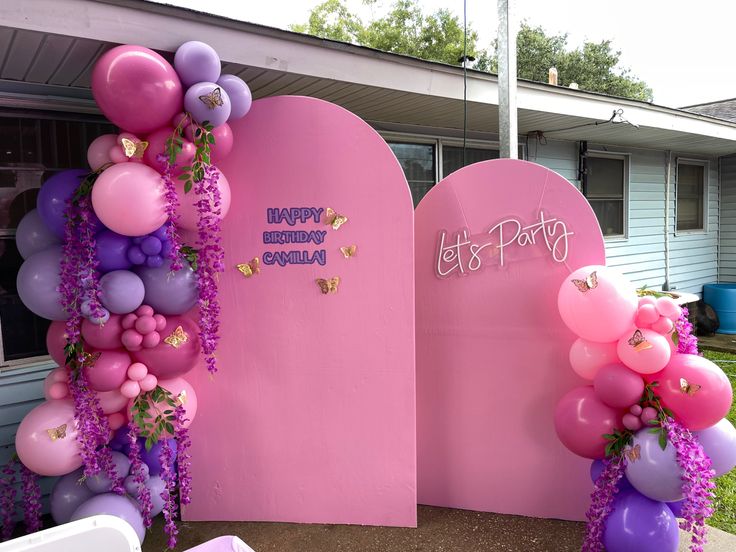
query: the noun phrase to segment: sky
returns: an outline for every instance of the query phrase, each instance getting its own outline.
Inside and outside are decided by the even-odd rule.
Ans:
[[[654,103],[670,107],[679,107],[736,97],[736,13],[736,3],[732,0],[598,0],[509,0],[517,21],[525,20],[531,26],[542,26],[548,34],[568,33],[568,46],[576,47],[587,41],[611,40],[613,49],[622,51],[620,65],[648,84],[654,91]],[[307,22],[310,11],[322,0],[154,0],[286,30],[290,24]],[[498,21],[495,0],[467,0],[468,24],[479,33],[478,47],[487,48],[496,35]],[[379,0],[375,6],[367,7],[359,0],[345,0],[352,11],[368,21],[372,15],[382,16],[392,4],[392,0]],[[426,13],[445,7],[463,18],[463,0],[419,0]]]

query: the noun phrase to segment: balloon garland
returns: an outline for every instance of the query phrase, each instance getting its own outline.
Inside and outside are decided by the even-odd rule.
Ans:
[[[124,131],[98,137],[90,145],[86,156],[92,172],[78,169],[59,172],[46,181],[39,192],[37,207],[19,223],[17,245],[25,260],[18,274],[18,291],[22,301],[35,314],[53,320],[46,335],[49,354],[60,367],[50,372],[43,384],[46,401],[32,410],[21,422],[16,437],[16,456],[1,470],[2,540],[11,538],[14,522],[17,473],[21,473],[26,531],[40,530],[40,494],[37,475],[60,476],[51,495],[52,516],[58,524],[101,513],[116,515],[129,522],[142,542],[152,517],[163,511],[169,548],[175,548],[178,530],[175,521],[179,505],[190,503],[191,484],[188,428],[197,413],[196,392],[182,376],[194,368],[202,354],[209,372],[217,371],[215,354],[219,337],[218,273],[224,271],[224,254],[220,239],[220,223],[230,207],[230,184],[212,162],[227,157],[233,145],[233,134],[226,121],[246,116],[252,101],[248,86],[235,75],[220,75],[220,60],[213,48],[201,42],[191,40],[177,49],[173,67],[154,51],[130,44],[113,48],[100,57],[92,72],[92,93],[104,115]],[[180,231],[196,231],[192,245],[183,243]],[[188,312],[197,305],[198,320]]]
[[[563,321],[579,337],[570,350],[570,364],[576,373],[593,384],[570,390],[557,404],[554,416],[555,429],[561,442],[574,453],[594,460],[590,473],[594,483],[583,550],[617,552],[642,550],[677,551],[680,527],[692,533],[691,550],[701,552],[706,541],[706,522],[713,512],[713,478],[736,468],[736,429],[726,418],[734,395],[729,379],[718,366],[699,355],[686,308],[680,308],[670,296],[645,293],[639,298],[632,284],[615,271],[603,266],[587,266],[576,271],[559,287],[558,308]]]

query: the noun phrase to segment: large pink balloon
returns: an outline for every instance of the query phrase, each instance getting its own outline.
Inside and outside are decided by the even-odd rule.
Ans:
[[[587,266],[577,270],[563,281],[558,294],[558,309],[565,324],[578,336],[590,341],[605,343],[616,341],[633,325],[638,305],[638,300],[634,285],[618,272],[603,266]]]
[[[87,160],[90,167],[94,172],[106,164],[112,161],[109,154],[111,148],[117,145],[117,134],[106,134],[95,138],[89,146],[87,153]]]
[[[189,427],[195,418],[197,410],[197,396],[191,384],[183,378],[178,377],[172,379],[159,381],[157,385],[170,392],[173,396],[181,401],[185,411],[185,416],[188,421],[184,423],[184,427]],[[151,410],[151,414],[158,414],[170,408],[166,403],[156,403]],[[131,399],[128,404],[127,415],[130,420],[132,416],[132,408],[135,401]],[[164,438],[170,436],[168,433],[163,433]]]
[[[22,463],[32,471],[45,476],[60,476],[68,473],[83,465],[76,439],[77,429],[74,413],[74,403],[68,399],[44,402],[33,409],[23,418],[17,430],[15,442],[17,454]]]
[[[588,341],[579,337],[571,347],[569,354],[569,360],[574,371],[580,376],[588,380],[593,380],[601,367],[618,361],[618,356],[616,348],[617,343],[601,343]]]
[[[157,346],[152,348],[145,348],[130,353],[134,360],[147,366],[148,372],[160,379],[170,379],[185,374],[195,366],[199,358],[200,346],[198,335],[198,326],[194,321],[185,316],[166,316],[166,327],[160,332],[161,340]],[[176,336],[187,338],[175,340]],[[178,328],[181,328],[181,332],[177,332]]]
[[[85,373],[87,377],[90,387],[96,391],[111,391],[119,389],[127,378],[127,370],[131,363],[130,356],[122,350],[107,350],[103,351],[93,351],[93,355],[99,353],[99,356],[93,365],[85,368]]]
[[[733,391],[728,376],[714,363],[698,355],[684,354],[675,354],[662,372],[644,376],[647,381],[658,381],[659,385],[655,390],[664,404],[672,410],[678,420],[692,431],[702,430],[716,424],[729,412],[733,397]]]
[[[605,457],[605,447],[607,442],[602,435],[612,433],[615,428],[620,426],[621,411],[608,406],[598,399],[592,386],[583,386],[575,388],[562,397],[556,407],[554,415],[555,428],[560,441],[572,452],[582,457],[594,459],[601,459]]]
[[[165,59],[155,52],[145,47],[133,45],[124,45],[113,48],[101,56],[93,68],[91,86],[95,101],[107,118],[119,127],[133,133],[144,134],[167,124],[175,114],[183,110],[183,89],[179,78],[174,69]]]
[[[653,330],[632,328],[618,341],[617,350],[620,360],[629,368],[641,374],[651,374],[661,371],[669,362],[671,355],[671,349],[666,337]]]
[[[234,139],[231,128],[226,122],[212,129],[212,134],[215,140],[214,144],[210,146],[211,163],[217,164],[229,155],[233,147]],[[194,135],[195,125],[190,125],[185,130],[185,134],[189,141],[194,142]]]
[[[174,132],[173,128],[167,126],[156,130],[147,136],[146,140],[149,144],[144,153],[143,159],[144,163],[158,171],[163,171],[165,164],[160,163],[157,158],[160,154],[166,155],[166,143],[172,136]],[[193,143],[184,139],[182,143],[182,151],[176,155],[176,165],[179,167],[190,164],[195,155],[196,149]]]
[[[66,327],[66,321],[52,321],[47,331],[46,342],[48,352],[54,362],[60,366],[65,366],[66,362],[66,354],[64,349],[67,344]]]
[[[177,225],[182,228],[188,230],[196,230],[199,217],[195,204],[199,199],[197,194],[193,189],[188,193],[184,194],[184,185],[183,181],[175,181],[176,189],[179,202],[179,206],[177,210],[179,217],[177,221]],[[228,181],[224,174],[218,171],[219,175],[217,185],[221,195],[221,209],[220,220],[226,216],[230,206],[231,198],[231,193]]]
[[[105,226],[117,233],[128,236],[140,236],[150,233],[162,226],[167,219],[165,195],[165,190],[159,173],[147,165],[140,163],[121,163],[112,166],[103,172],[96,181],[92,193],[92,204],[95,212]]]
[[[621,364],[616,363],[607,365],[601,368],[596,375],[594,381],[594,389],[598,398],[605,404],[614,408],[627,408],[639,402],[643,393],[645,384],[641,375],[633,371]]]
[[[120,348],[123,329],[121,324],[122,316],[118,314],[111,314],[109,320],[102,325],[95,324],[86,319],[82,321],[81,332],[82,336],[87,344],[96,349],[110,350]]]

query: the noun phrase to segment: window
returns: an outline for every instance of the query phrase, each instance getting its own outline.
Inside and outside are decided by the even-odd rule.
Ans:
[[[429,143],[425,144],[417,143],[388,142],[388,144],[397,158],[403,169],[411,191],[415,207],[436,182],[436,168],[435,143]]]
[[[443,145],[442,150],[442,157],[443,177],[446,177],[453,172],[465,166],[482,161],[499,158],[499,150],[495,149],[465,148],[465,164],[463,164],[463,148],[460,146],[451,146]]]
[[[583,192],[592,208],[599,222],[603,235],[608,237],[625,235],[625,218],[626,214],[625,195],[627,176],[626,156],[594,154],[587,153],[587,178],[583,188]]]
[[[705,193],[706,187],[705,183],[706,169],[706,163],[678,161],[677,168],[676,203],[676,231],[705,230]]]
[[[22,117],[0,114],[0,329],[2,333],[2,347],[0,351],[0,367],[47,354],[45,339],[49,321],[36,316],[24,307],[17,294],[16,281],[17,272],[23,261],[15,245],[15,234],[18,223],[27,212],[35,208],[38,189],[51,174],[69,168],[87,167],[86,152],[88,144],[98,135],[117,131],[112,125],[94,121],[74,119],[73,115]]]

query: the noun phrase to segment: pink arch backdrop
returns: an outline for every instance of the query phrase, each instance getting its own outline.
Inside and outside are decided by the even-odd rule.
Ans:
[[[471,165],[450,175],[429,192],[416,209],[417,390],[418,500],[424,504],[543,517],[583,519],[592,486],[587,472],[590,461],[575,456],[560,444],[552,424],[555,405],[564,392],[583,383],[569,368],[568,351],[574,339],[557,312],[557,292],[565,276],[584,265],[605,264],[604,244],[594,213],[582,195],[563,177],[537,164],[512,160],[496,160]]]

